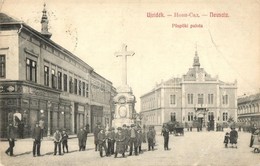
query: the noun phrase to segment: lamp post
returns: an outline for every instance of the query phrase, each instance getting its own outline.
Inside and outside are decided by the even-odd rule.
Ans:
[[[48,119],[48,123],[47,132],[47,136],[50,137],[51,133],[50,135],[51,130],[50,126],[51,122],[50,123],[51,119],[50,116],[50,112],[52,104],[49,100],[47,103]]]
[[[65,112],[63,110],[61,113],[63,117],[63,128],[65,129],[66,128],[66,124],[64,123],[66,123],[65,118]]]

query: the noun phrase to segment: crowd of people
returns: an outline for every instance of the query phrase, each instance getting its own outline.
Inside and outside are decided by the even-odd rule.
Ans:
[[[142,128],[133,124],[127,127],[125,123],[122,127],[118,127],[116,132],[114,127],[109,128],[107,132],[105,130],[101,125],[102,124],[98,123],[94,130],[94,137],[95,151],[99,151],[100,158],[101,157],[114,155],[115,159],[118,155],[118,154],[122,154],[122,157],[125,157],[127,152],[129,153],[128,156],[137,155],[143,153],[142,147],[142,143],[146,143],[147,140],[148,142],[148,151],[153,150],[154,150],[156,132],[155,131],[154,126],[150,126],[148,131],[146,131],[144,127],[143,131]],[[103,154],[104,151],[104,156]]]

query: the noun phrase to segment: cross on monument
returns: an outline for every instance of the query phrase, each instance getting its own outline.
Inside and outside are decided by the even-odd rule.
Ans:
[[[135,53],[132,51],[127,51],[127,46],[128,45],[124,44],[122,46],[122,51],[116,52],[115,53],[116,57],[122,56],[122,85],[127,85],[127,56],[133,56]]]

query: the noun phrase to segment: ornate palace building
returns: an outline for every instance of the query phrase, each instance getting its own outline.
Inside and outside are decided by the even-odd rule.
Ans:
[[[67,129],[69,133],[77,133],[78,129],[89,123],[91,131],[96,122],[100,122],[104,125],[111,125],[112,98],[116,95],[116,90],[110,81],[96,73],[92,67],[67,50],[50,39],[52,34],[48,30],[48,18],[44,7],[41,23],[42,27],[41,32],[39,32],[22,22],[14,19],[3,13],[0,13],[0,118],[0,131],[1,137],[5,137],[8,123],[13,123],[16,125],[23,123],[24,127],[24,132],[25,136],[30,136],[30,132],[35,123],[38,122],[45,128],[45,135],[51,135],[56,128]]]
[[[213,77],[202,68],[200,66],[199,58],[196,51],[192,68],[189,69],[187,73],[180,78],[173,78],[156,85],[156,87],[149,92],[141,96],[141,107],[142,123],[148,125],[161,125],[170,121],[174,121],[187,124],[192,126],[193,121],[197,121],[198,125],[203,126],[208,126],[212,130],[216,129],[216,124],[226,122],[230,118],[236,121],[237,119],[237,82],[230,83],[226,83],[218,79],[219,76]]]
[[[238,122],[244,123],[244,124],[248,126],[252,126],[253,124],[257,124],[258,127],[260,127],[260,107],[259,109],[260,103],[260,93],[256,93],[258,94],[248,95],[242,96],[238,98]]]

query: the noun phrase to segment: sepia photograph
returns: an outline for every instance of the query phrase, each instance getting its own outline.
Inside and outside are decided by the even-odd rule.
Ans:
[[[260,166],[260,10],[260,0],[213,0],[95,0],[0,0],[0,166],[44,166],[48,165],[69,166],[89,165],[94,166],[133,166],[137,165],[152,166]]]

